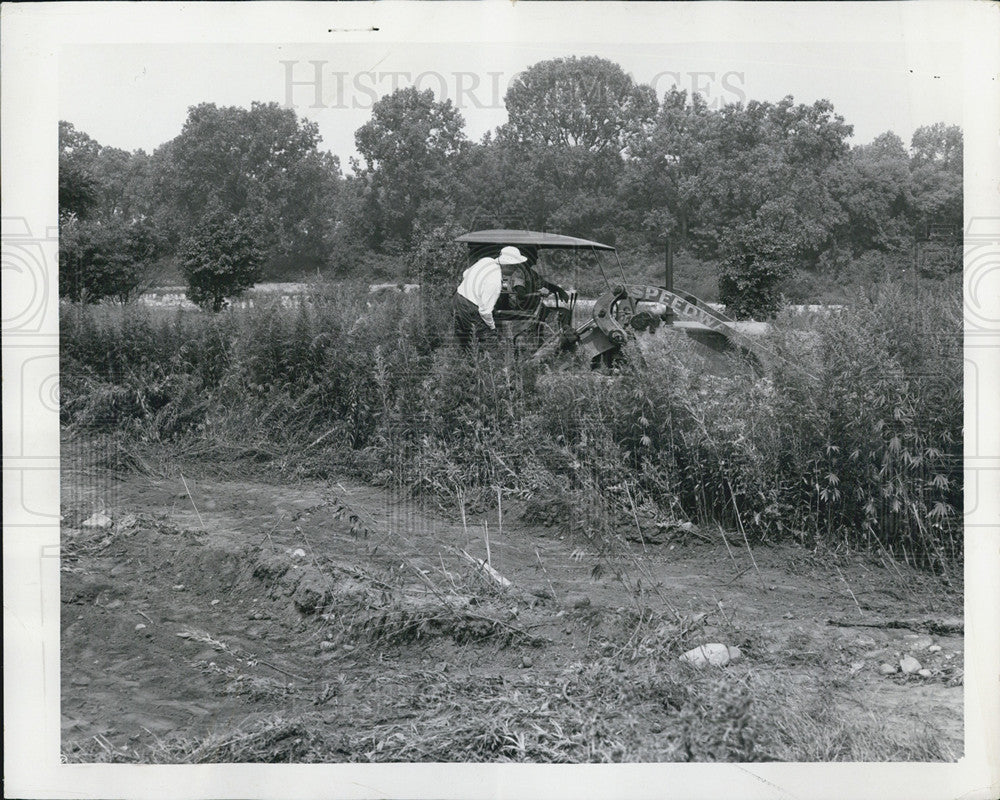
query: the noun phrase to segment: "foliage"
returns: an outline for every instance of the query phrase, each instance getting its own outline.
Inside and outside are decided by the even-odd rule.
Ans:
[[[262,250],[259,243],[263,237],[259,221],[245,214],[234,217],[222,212],[216,212],[201,223],[185,243],[181,253],[183,269],[188,282],[187,297],[200,306],[219,312],[223,308],[226,298],[238,297],[259,280],[259,270],[262,259]]]
[[[146,281],[152,265],[162,251],[160,230],[150,215],[145,191],[149,158],[140,151],[133,154],[101,145],[66,121],[59,124],[60,296],[76,301],[95,302],[108,297],[124,302],[133,296]]]
[[[852,130],[827,101],[796,105],[790,96],[776,103],[753,101],[710,110],[698,94],[689,101],[685,92],[674,90],[666,93],[650,137],[637,147],[625,189],[631,204],[644,213],[641,219],[636,213],[632,224],[645,225],[654,241],[665,233],[706,256],[717,255],[727,228],[758,221],[793,238],[802,257],[814,257],[827,244],[840,210],[830,192],[829,175],[847,152],[846,140]]]
[[[100,153],[100,145],[81,131],[77,131],[73,125],[64,121],[59,122],[59,176],[58,195],[60,212],[80,218],[86,218],[98,204],[100,187],[95,163]]]
[[[263,250],[264,266],[272,267],[285,262],[318,265],[326,262],[339,178],[339,162],[335,157],[318,149],[320,137],[316,123],[297,119],[294,110],[281,108],[277,103],[254,103],[249,109],[204,103],[190,108],[181,134],[155,151],[152,158],[156,181],[154,192],[163,213],[163,224],[174,247],[179,248],[187,233],[209,214],[247,215],[258,219],[258,246]]]
[[[165,315],[139,308],[111,316],[103,309],[78,309],[62,317],[63,421],[71,427],[116,431],[132,442],[157,441],[223,458],[228,462],[265,460],[271,470],[322,476],[347,473],[436,499],[451,509],[459,498],[473,507],[501,493],[525,499],[565,499],[565,523],[599,547],[612,547],[638,511],[658,519],[688,519],[744,531],[748,538],[765,541],[786,538],[890,552],[946,573],[961,555],[962,437],[961,314],[958,287],[943,284],[917,298],[909,289],[885,284],[840,311],[803,318],[784,312],[767,347],[773,355],[764,378],[737,361],[719,370],[682,333],[665,329],[643,339],[642,354],[610,376],[593,372],[584,364],[555,371],[499,353],[466,353],[443,346],[450,322],[447,307],[434,296],[396,294],[376,301],[362,288],[319,286],[298,308],[260,307],[216,316],[193,312]]]
[[[906,247],[912,239],[913,229],[908,215],[913,203],[910,175],[910,162],[903,143],[895,134],[887,133],[878,137],[869,145],[860,145],[852,149],[846,164],[833,178],[834,193],[846,213],[838,232],[838,239],[855,254],[870,250],[898,250]]]
[[[79,219],[72,215],[63,215],[61,219],[59,246],[59,295],[75,302],[97,302],[108,297],[123,303],[134,297],[143,286],[146,273],[156,251],[156,243],[148,225],[142,222],[127,223],[120,220],[101,222]]]
[[[775,316],[782,304],[780,284],[791,273],[795,251],[793,239],[787,235],[759,224],[740,225],[725,238],[720,262],[719,295],[729,315],[737,319],[765,319]]]
[[[450,167],[465,145],[462,116],[448,99],[437,103],[431,90],[420,92],[410,86],[383,97],[373,105],[371,119],[356,131],[355,142],[366,164],[357,186],[362,192],[363,228],[354,232],[372,249],[403,249],[411,240],[414,226],[424,206],[440,198],[446,199],[455,197],[454,173]],[[428,219],[425,208],[424,223],[441,223],[449,219],[451,208],[447,203]]]
[[[580,148],[595,152],[623,153],[644,134],[656,112],[657,102],[651,87],[637,84],[617,63],[595,56],[573,57],[540,61],[518,75],[511,83],[505,98],[509,121],[501,130],[501,136],[522,143],[545,147]]]
[[[82,221],[142,223],[156,247],[153,258],[176,257],[189,232],[211,213],[248,214],[259,221],[263,276],[312,275],[327,268],[337,276],[403,277],[411,269],[406,262],[424,237],[445,225],[466,229],[505,227],[559,231],[643,250],[671,239],[676,252],[709,266],[681,288],[713,285],[712,265],[725,256],[733,276],[745,276],[746,267],[734,263],[747,248],[733,246],[741,230],[757,229],[789,242],[788,295],[812,301],[856,285],[882,262],[898,273],[905,259],[919,258],[921,275],[937,279],[960,269],[959,241],[962,222],[962,129],[938,123],[916,129],[908,149],[892,131],[851,147],[852,128],[826,99],[798,104],[790,95],[776,102],[751,101],[710,108],[703,95],[670,89],[659,104],[650,87],[638,84],[614,62],[589,56],[551,59],[534,64],[514,79],[505,98],[508,121],[475,142],[467,140],[462,116],[450,101],[411,87],[381,97],[354,137],[361,159],[351,161],[353,174],[341,178],[338,159],[322,150],[317,126],[274,104],[254,103],[248,108],[192,105],[181,133],[149,155],[102,146],[67,122],[60,123],[60,200],[62,212]],[[729,290],[735,293],[743,278],[734,277]],[[773,295],[762,304],[773,309]]]
[[[411,274],[423,287],[444,286],[452,287],[459,279],[466,265],[467,247],[453,240],[467,231],[460,226],[453,223],[436,226],[425,232],[418,226],[414,233],[415,243],[408,260],[413,270]]]
[[[921,234],[926,235],[929,227],[935,226],[960,232],[963,222],[963,144],[961,128],[937,123],[916,129],[911,141],[911,169],[914,199],[913,217],[922,228]]]

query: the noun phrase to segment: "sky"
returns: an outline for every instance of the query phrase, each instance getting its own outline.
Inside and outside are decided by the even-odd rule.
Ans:
[[[901,36],[892,41],[739,41],[730,38],[695,42],[598,42],[531,39],[509,42],[418,42],[402,40],[321,44],[104,44],[66,45],[59,51],[59,115],[105,145],[150,151],[180,133],[189,106],[204,102],[245,107],[255,100],[294,106],[298,115],[317,122],[323,140],[320,146],[338,155],[346,170],[350,156],[355,155],[354,132],[369,118],[372,102],[400,85],[428,89],[457,105],[466,121],[466,135],[475,140],[507,119],[502,100],[510,80],[530,65],[553,57],[596,55],[617,62],[638,81],[653,86],[659,99],[673,86],[704,95],[710,105],[751,100],[776,101],[787,95],[807,104],[825,97],[854,129],[853,143],[865,143],[892,129],[908,144],[915,128],[937,122],[962,125],[962,49],[952,42],[911,42]]]

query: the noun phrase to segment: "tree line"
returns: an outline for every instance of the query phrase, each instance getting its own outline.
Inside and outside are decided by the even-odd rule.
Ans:
[[[183,271],[191,299],[214,310],[259,279],[322,273],[338,277],[375,274],[432,278],[442,247],[458,233],[477,228],[508,227],[550,230],[601,240],[647,256],[662,248],[667,236],[684,254],[717,268],[719,297],[739,315],[773,313],[792,279],[862,281],[911,266],[914,243],[941,233],[954,238],[962,226],[962,132],[942,123],[918,128],[908,145],[890,131],[867,144],[851,145],[852,128],[827,100],[732,103],[712,110],[700,95],[672,89],[661,98],[614,63],[598,57],[569,57],[538,62],[513,79],[505,97],[508,121],[474,142],[465,134],[463,118],[451,101],[411,87],[399,89],[375,102],[369,120],[354,133],[358,154],[345,172],[338,158],[320,149],[318,126],[275,103],[254,103],[248,108],[193,105],[179,135],[148,154],[103,146],[68,122],[59,123],[60,294],[74,301],[127,300],[143,289],[157,264]],[[923,266],[930,274],[960,270],[959,258]]]

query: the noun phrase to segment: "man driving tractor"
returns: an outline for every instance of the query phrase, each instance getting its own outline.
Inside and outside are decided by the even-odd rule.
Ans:
[[[483,257],[467,268],[452,300],[454,316],[454,330],[457,341],[465,347],[469,347],[473,340],[486,341],[496,341],[497,335],[493,312],[503,288],[503,265],[522,264],[528,260],[517,247],[507,246],[502,248],[497,258]]]

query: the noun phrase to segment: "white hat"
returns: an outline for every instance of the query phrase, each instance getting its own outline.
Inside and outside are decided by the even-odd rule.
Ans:
[[[499,256],[497,260],[500,264],[505,265],[517,264],[522,263],[528,260],[526,256],[522,255],[518,248],[511,246],[507,246],[502,248]]]

